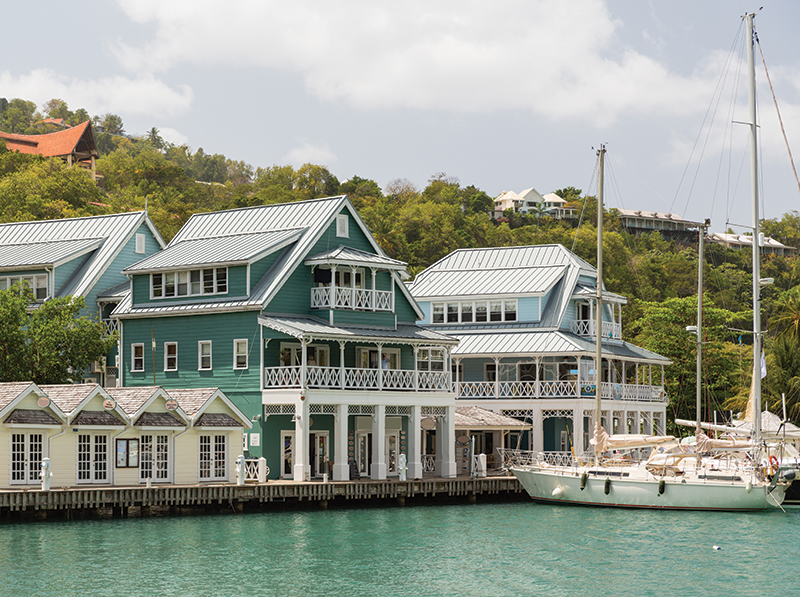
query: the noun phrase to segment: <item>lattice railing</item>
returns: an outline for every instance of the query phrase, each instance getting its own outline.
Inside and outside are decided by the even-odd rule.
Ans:
[[[414,385],[414,371],[410,370],[383,370],[382,377],[383,385],[384,389],[413,389]]]
[[[388,390],[448,391],[448,375],[444,372],[419,371],[398,369],[348,368],[307,366],[305,384],[308,388]],[[264,369],[264,389],[277,388],[301,387],[301,369],[298,365],[294,367],[270,367]],[[342,383],[342,372],[344,372],[344,383]]]
[[[378,389],[378,369],[356,369],[350,368],[345,370],[345,389]]]
[[[576,320],[571,322],[570,327],[570,331],[577,335],[587,337],[595,337],[596,321],[592,320]],[[603,338],[621,339],[621,324],[615,322],[603,321],[601,326]]]
[[[300,387],[300,372],[301,368],[297,365],[292,367],[269,367],[264,369],[264,384],[265,388],[276,387]]]
[[[295,415],[295,404],[264,404],[264,412],[265,416],[274,415]]]
[[[444,372],[426,371],[418,371],[418,390],[440,390],[444,391],[448,389],[448,374]]]
[[[421,461],[423,473],[435,473],[435,455],[431,454],[426,454],[421,456]]]
[[[309,387],[330,388],[341,388],[341,370],[338,368],[310,366],[307,369],[306,385]]]
[[[574,398],[579,395],[585,398],[595,396],[595,386],[593,382],[585,382],[578,385],[577,381],[559,380],[545,380],[541,381],[513,381],[496,383],[489,381],[461,381],[456,384],[458,399],[533,399]],[[662,386],[655,386],[636,384],[620,384],[604,382],[601,386],[601,399],[606,400],[621,400],[645,402],[662,402],[666,400]]]
[[[336,414],[336,405],[330,404],[309,404],[309,414]]]
[[[245,468],[245,482],[266,482],[268,476],[270,472],[269,468],[266,464],[266,460],[263,458],[244,458]]]
[[[375,411],[375,407],[371,405],[352,405],[352,404],[348,406],[348,415],[372,415]]]
[[[444,417],[446,414],[446,407],[430,406],[421,406],[421,416],[426,417]]]
[[[387,416],[411,416],[411,406],[386,406],[385,412]]]
[[[311,289],[311,308],[326,308],[387,311],[392,311],[392,291],[386,291],[356,288],[335,287],[335,292],[332,287],[316,287]],[[332,301],[332,295],[336,297]]]

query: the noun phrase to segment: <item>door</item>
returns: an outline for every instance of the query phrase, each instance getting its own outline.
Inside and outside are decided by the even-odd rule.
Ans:
[[[281,477],[292,479],[293,477],[293,457],[295,433],[294,431],[283,431],[281,434],[282,460]]]
[[[110,483],[108,471],[108,438],[106,434],[82,433],[78,436],[77,484],[105,483]]]
[[[149,479],[154,483],[167,483],[171,481],[170,453],[169,443],[171,437],[167,434],[147,434],[140,437],[140,482],[145,482]]]
[[[227,468],[227,434],[215,434],[213,435],[201,435],[199,439],[199,477],[201,481],[228,481]]]
[[[356,461],[358,464],[360,476],[371,476],[372,448],[372,433],[363,431],[358,433],[356,439]]]
[[[311,432],[309,435],[309,453],[310,477],[322,477],[323,473],[328,473],[327,464],[329,456],[329,435],[326,430],[321,432]]]
[[[399,449],[399,431],[387,431],[385,439],[385,461],[388,475],[398,475],[399,473],[398,467]]]
[[[43,433],[13,433],[11,437],[11,484],[34,484],[42,482],[39,475],[40,469],[40,464],[44,455],[43,450]]]

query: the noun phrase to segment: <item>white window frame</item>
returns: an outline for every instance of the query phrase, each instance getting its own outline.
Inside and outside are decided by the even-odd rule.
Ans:
[[[178,370],[178,342],[164,342],[164,370],[165,372]],[[174,367],[168,367],[170,359],[174,359]],[[169,347],[174,347],[174,355],[170,355],[169,351]]]
[[[249,362],[248,355],[248,339],[233,339],[233,370],[244,370],[248,369]],[[243,356],[244,360],[244,365],[239,365],[239,356]],[[243,343],[244,352],[240,352],[239,349]]]
[[[43,458],[48,455],[48,435],[45,430],[29,432],[22,429],[11,429],[9,436],[9,480],[11,485],[34,485],[42,483],[39,474],[41,469],[40,465]],[[15,436],[22,436],[21,442],[15,440]]]
[[[347,214],[338,214],[336,217],[336,237],[349,238],[349,219]]]
[[[452,301],[448,302],[440,301],[431,303],[431,324],[444,325],[450,325],[464,323],[486,323],[515,322],[519,320],[518,313],[518,299],[494,299],[492,300],[464,301]],[[479,305],[482,309],[486,319],[482,321],[476,320]],[[466,306],[471,314],[471,321],[463,321],[463,315]],[[492,313],[499,314],[499,319],[492,319]],[[499,306],[499,310],[491,311],[492,305]],[[513,313],[513,318],[506,316]],[[451,320],[452,315],[455,319]]]
[[[381,352],[386,354],[389,361],[389,365],[388,369],[395,370],[401,369],[401,349],[396,347],[389,348],[383,347]],[[369,368],[370,354],[379,352],[376,346],[365,346],[357,348],[358,357],[357,366],[362,369]],[[377,354],[378,364],[378,368],[382,368],[382,354]],[[367,365],[365,368],[365,360]]]
[[[211,267],[187,270],[152,272],[150,276],[150,300],[156,300],[227,294],[229,287],[228,267]],[[167,288],[172,288],[169,293]]]
[[[151,473],[150,479],[152,483],[170,483],[172,479],[172,447],[173,439],[171,433],[153,431],[141,433],[139,437],[139,482],[144,484],[147,480],[147,471]],[[166,458],[159,450],[161,446],[164,450]]]
[[[213,352],[212,341],[198,341],[198,371],[207,371],[213,369]],[[203,366],[203,358],[207,355],[208,361],[208,366],[206,367]],[[203,351],[203,346],[208,346],[208,354],[204,356]]]
[[[281,343],[280,348],[281,354],[288,350],[290,362],[281,362],[281,366],[285,367],[300,366],[302,357],[302,345],[294,343]],[[319,344],[308,344],[306,354],[307,361],[310,356],[310,349],[314,349],[314,354],[324,353],[326,355],[325,360],[326,364],[322,365],[319,361],[323,359],[315,359],[315,363],[307,363],[307,366],[313,366],[330,367],[330,346]]]
[[[139,254],[143,254],[146,252],[145,247],[145,234],[141,233],[135,233],[135,244],[134,253]]]
[[[31,288],[36,302],[42,302],[50,298],[48,278],[48,274],[30,274],[26,275],[6,276],[0,277],[0,290],[5,290],[10,288],[14,283],[26,283]],[[43,294],[40,296],[39,292],[40,288],[44,290]]]
[[[229,437],[229,433],[201,433],[198,438],[198,478],[200,482],[224,481],[228,481],[228,468],[229,470],[228,458],[230,446]],[[208,442],[208,447],[207,460],[204,460],[204,442]],[[208,473],[204,475],[203,464],[208,463]],[[222,445],[221,457],[218,449],[220,440]]]
[[[131,343],[131,372],[144,372],[145,368],[144,343]],[[141,357],[136,357],[136,349],[141,347]],[[137,368],[137,360],[141,360],[141,366]]]
[[[443,347],[422,347],[418,349],[416,357],[416,366],[418,371],[427,371],[442,372],[447,370],[446,365],[447,357],[446,352]],[[435,352],[441,354],[441,359],[433,357]],[[441,364],[441,368],[433,368],[433,364]],[[425,364],[424,368],[419,366],[424,363]]]
[[[298,455],[295,454],[296,450],[296,434],[295,430],[282,430],[280,434],[280,449],[281,453],[280,460],[280,477],[286,479],[293,479],[294,475],[294,467],[297,462],[295,459]],[[286,470],[287,462],[287,454],[289,457],[289,471]],[[288,450],[285,442],[288,438],[289,443]],[[298,457],[302,458],[302,454]]]

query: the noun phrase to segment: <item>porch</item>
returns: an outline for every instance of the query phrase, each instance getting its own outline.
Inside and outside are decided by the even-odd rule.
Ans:
[[[594,397],[596,392],[594,383],[581,383],[577,381],[558,381],[465,381],[456,383],[457,399],[523,399],[528,400],[561,398],[568,399]],[[614,400],[662,403],[667,401],[663,385],[636,384],[603,382],[601,386],[601,400]]]
[[[279,389],[304,388],[342,390],[409,391],[422,392],[434,392],[451,391],[452,385],[449,373],[444,371],[436,371],[372,368],[305,366],[281,366],[277,367],[265,367],[263,389]]]

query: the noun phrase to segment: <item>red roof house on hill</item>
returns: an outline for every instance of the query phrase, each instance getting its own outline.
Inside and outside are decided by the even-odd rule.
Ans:
[[[0,139],[5,140],[7,149],[26,154],[38,154],[47,157],[61,157],[70,165],[76,164],[91,170],[93,178],[97,179],[95,164],[98,153],[90,120],[78,125],[64,130],[46,134],[36,135],[25,135],[8,133],[0,131]]]

